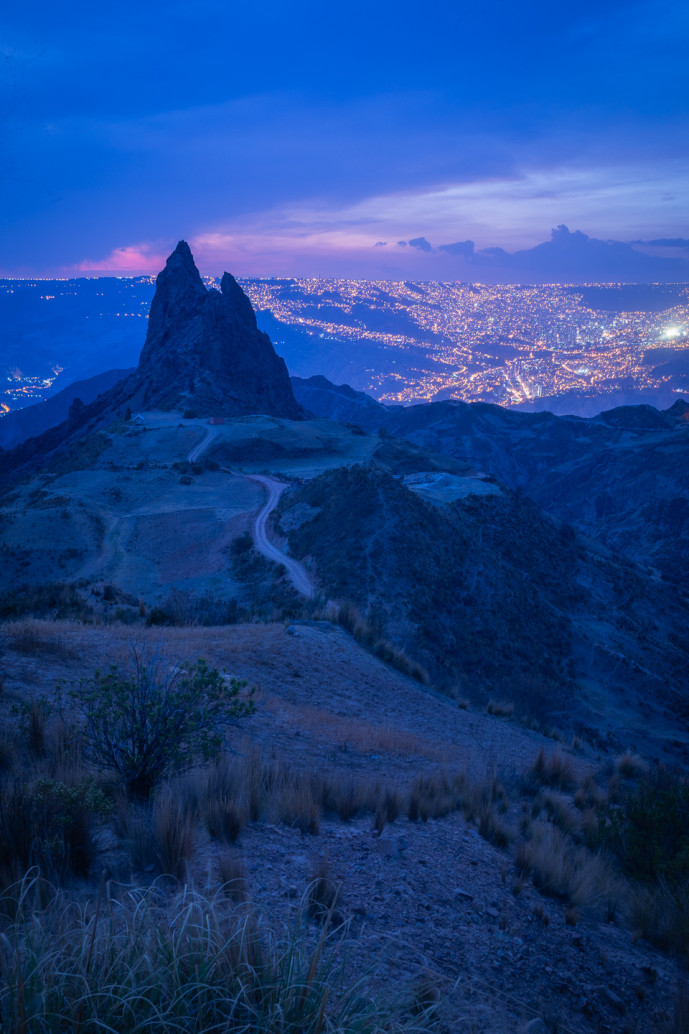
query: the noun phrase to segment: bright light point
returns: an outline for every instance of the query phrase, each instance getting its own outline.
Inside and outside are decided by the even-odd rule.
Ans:
[[[669,339],[679,337],[681,333],[682,327],[670,327],[665,329],[665,337]]]

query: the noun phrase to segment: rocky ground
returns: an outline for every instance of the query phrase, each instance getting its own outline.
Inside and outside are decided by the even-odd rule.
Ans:
[[[362,650],[346,633],[324,622],[288,625],[248,625],[209,629],[136,629],[138,645],[174,661],[202,656],[256,686],[257,713],[234,731],[229,746],[238,758],[259,755],[266,764],[397,791],[402,802],[417,777],[448,778],[461,771],[480,794],[487,785],[499,786],[496,814],[512,832],[512,842],[501,847],[479,832],[477,816],[455,809],[440,817],[410,822],[403,802],[398,816],[378,826],[372,814],[360,814],[349,821],[325,814],[307,832],[269,812],[244,826],[232,847],[212,839],[200,825],[187,876],[200,888],[212,891],[219,886],[218,867],[222,856],[246,879],[248,895],[267,926],[278,931],[306,914],[307,889],[316,876],[335,893],[332,935],[373,994],[410,993],[422,1006],[437,1005],[436,1028],[443,1031],[496,1031],[659,1032],[673,1029],[669,1025],[679,973],[675,960],[634,936],[621,895],[618,907],[606,910],[594,893],[577,905],[542,893],[514,867],[520,820],[534,801],[524,779],[541,749],[566,759],[579,786],[588,774],[614,770],[613,762],[585,743],[563,744],[502,717],[470,711],[407,678]],[[27,620],[2,626],[2,728],[5,741],[14,734],[13,706],[53,691],[60,678],[75,682],[111,662],[124,663],[132,644],[132,630]],[[105,866],[115,881],[147,880],[146,873],[134,874],[108,828],[102,829],[99,868]],[[315,937],[317,916],[310,923]]]

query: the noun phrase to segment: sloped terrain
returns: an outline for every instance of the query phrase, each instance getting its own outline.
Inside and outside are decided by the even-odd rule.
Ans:
[[[675,584],[683,592],[689,576],[689,438],[686,433],[644,442],[621,442],[617,447],[606,449],[532,480],[528,487],[529,494],[544,508],[575,524],[610,547],[659,572],[663,578]]]
[[[377,436],[363,436],[330,421],[292,421],[261,415],[241,417],[216,426],[180,414],[154,411],[112,424],[105,430],[81,439],[54,457],[40,474],[19,484],[0,501],[0,548],[4,560],[0,574],[0,592],[57,580],[80,583],[86,592],[105,583],[150,606],[173,588],[200,594],[210,592],[225,600],[246,594],[232,569],[230,544],[249,529],[264,500],[264,488],[238,471],[253,472],[269,467],[290,479],[312,476],[339,464],[369,461],[381,444]],[[404,447],[395,454],[397,463],[404,454]]]
[[[325,928],[328,949],[347,957],[352,986],[376,997],[400,988],[402,1030],[546,1032],[676,1034],[687,1017],[684,997],[672,998],[689,931],[686,814],[689,731],[687,605],[685,595],[687,407],[621,409],[589,421],[450,402],[391,411],[325,381],[300,386],[319,415],[308,420],[237,283],[226,274],[221,292],[206,292],[186,246],[180,243],[160,278],[138,372],[95,404],[72,407],[66,423],[0,458],[5,490],[0,501],[0,615],[41,614],[67,621],[5,620],[0,627],[0,855],[0,972],[15,975],[28,957],[11,885],[37,866],[78,903],[91,939],[79,988],[110,947],[98,938],[101,872],[110,916],[122,923],[131,892],[156,897],[157,945],[170,932],[167,908],[183,908],[198,892],[202,915],[242,925],[254,945],[256,912],[270,933],[314,946]],[[220,700],[231,688],[243,705],[210,730],[205,698],[195,695],[150,723],[149,664],[165,681],[205,672]],[[166,727],[172,739],[141,794],[118,766],[143,730]],[[297,1029],[321,1034],[341,997],[329,984],[308,1029],[301,1019],[314,972],[296,992]],[[112,735],[113,713],[133,691],[145,715],[124,751]],[[56,923],[71,951],[63,897],[50,904],[41,901],[29,924]],[[100,709],[101,753],[90,738],[89,707]],[[173,738],[197,710],[200,723],[184,744]],[[245,961],[252,981],[264,973],[260,953]],[[185,985],[205,971],[184,960]],[[57,1001],[81,1025],[68,993]],[[199,658],[227,670],[209,675]]]
[[[419,1028],[442,1034],[463,1030],[495,1032],[531,1030],[592,1032],[630,1030],[651,1034],[670,1030],[677,972],[675,960],[636,935],[624,888],[613,871],[545,816],[548,807],[570,807],[569,830],[590,797],[611,794],[616,769],[588,747],[565,748],[508,720],[460,709],[452,701],[403,677],[360,649],[348,634],[324,621],[287,625],[247,625],[218,629],[149,629],[136,634],[137,648],[178,663],[202,656],[255,686],[256,713],[231,731],[225,763],[211,777],[262,765],[264,783],[251,820],[246,815],[231,834],[220,833],[197,816],[181,879],[219,905],[241,891],[220,887],[227,871],[274,936],[293,936],[294,924],[312,938],[323,918],[308,902],[315,872],[337,889],[337,928],[330,942],[347,959],[349,980],[364,979],[360,990],[375,997],[401,996]],[[29,727],[18,725],[13,709],[43,696],[49,703],[60,679],[73,686],[114,662],[126,669],[132,643],[131,630],[25,620],[3,625],[0,635],[4,692],[0,702],[0,735],[5,765],[51,766],[52,719],[42,719],[42,753],[22,762]],[[145,871],[134,848],[115,834],[126,815],[120,806],[116,823],[107,814],[98,821],[89,871],[108,874],[108,907],[118,909],[128,886],[148,887],[161,866],[154,853]],[[519,845],[545,833],[554,837],[552,850],[579,851],[577,866],[585,879],[548,888],[520,862]],[[565,793],[532,786],[541,749],[565,789],[585,788],[579,809]],[[170,785],[177,801],[198,800],[205,774],[200,771]],[[325,778],[343,813],[318,805],[305,789]],[[93,907],[98,887],[81,876],[68,891]],[[153,884],[158,902],[176,897],[176,884],[170,879]],[[367,802],[385,794],[390,811],[380,818]],[[62,762],[57,778],[78,779]],[[235,784],[233,792],[240,817],[243,790]],[[412,811],[415,792],[423,814]]]
[[[376,429],[462,461],[514,488],[521,487],[539,506],[641,564],[653,568],[683,591],[689,562],[689,405],[681,399],[662,413],[650,406],[624,406],[591,419],[554,416],[550,413],[524,414],[485,404],[472,405],[454,401],[387,410],[372,401],[356,400],[363,427]],[[353,402],[350,388],[322,385],[320,377],[305,381],[293,380],[298,398],[321,417]]]
[[[685,675],[688,657],[684,629],[688,611],[673,591],[625,561],[578,537],[572,529],[543,516],[534,504],[516,494],[474,496],[441,508],[425,502],[389,474],[353,467],[323,474],[283,500],[280,510],[293,554],[309,561],[328,597],[353,602],[375,628],[429,670],[433,680],[453,693],[484,699],[491,693],[509,697],[527,717],[557,716],[598,735],[614,737],[619,725],[645,738],[651,725],[670,748],[685,749],[687,712]],[[297,507],[302,518],[289,521]]]

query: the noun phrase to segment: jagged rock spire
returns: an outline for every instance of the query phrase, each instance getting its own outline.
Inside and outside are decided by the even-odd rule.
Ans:
[[[251,302],[231,274],[224,273],[220,292],[207,289],[202,281],[188,244],[180,240],[157,279],[155,295],[151,306],[147,335],[136,376],[143,388],[142,405],[189,408],[208,415],[240,415],[259,412],[296,419],[302,415],[301,408],[295,400],[284,361],[277,356],[268,337],[258,330]]]

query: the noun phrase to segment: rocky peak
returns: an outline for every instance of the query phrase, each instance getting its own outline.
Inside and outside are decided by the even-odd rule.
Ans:
[[[156,290],[150,309],[147,335],[139,363],[139,370],[144,372],[151,361],[155,364],[161,349],[174,348],[176,339],[183,333],[188,324],[198,317],[208,293],[194,262],[190,248],[185,241],[180,241],[156,279]]]
[[[157,278],[155,295],[150,310],[148,332],[136,375],[142,407],[190,408],[203,415],[239,415],[261,413],[296,419],[303,414],[294,397],[284,361],[277,356],[268,337],[259,331],[251,303],[234,278],[228,272],[223,275],[220,291],[207,290],[201,279],[188,244],[181,240]]]
[[[190,410],[200,416],[234,416],[264,414],[289,419],[304,419],[305,413],[294,396],[284,360],[277,355],[268,336],[258,329],[252,305],[232,275],[224,273],[220,291],[205,288],[187,242],[180,241],[157,278],[155,295],[150,310],[147,335],[137,369],[87,406],[75,399],[65,421],[2,456],[0,478],[8,471],[19,472],[38,467],[48,454],[64,448],[77,439],[131,412],[154,408]]]
[[[257,326],[255,314],[251,302],[233,276],[229,272],[224,272],[221,283],[221,295],[227,311],[232,314],[234,319],[239,323],[243,323],[255,330]]]

